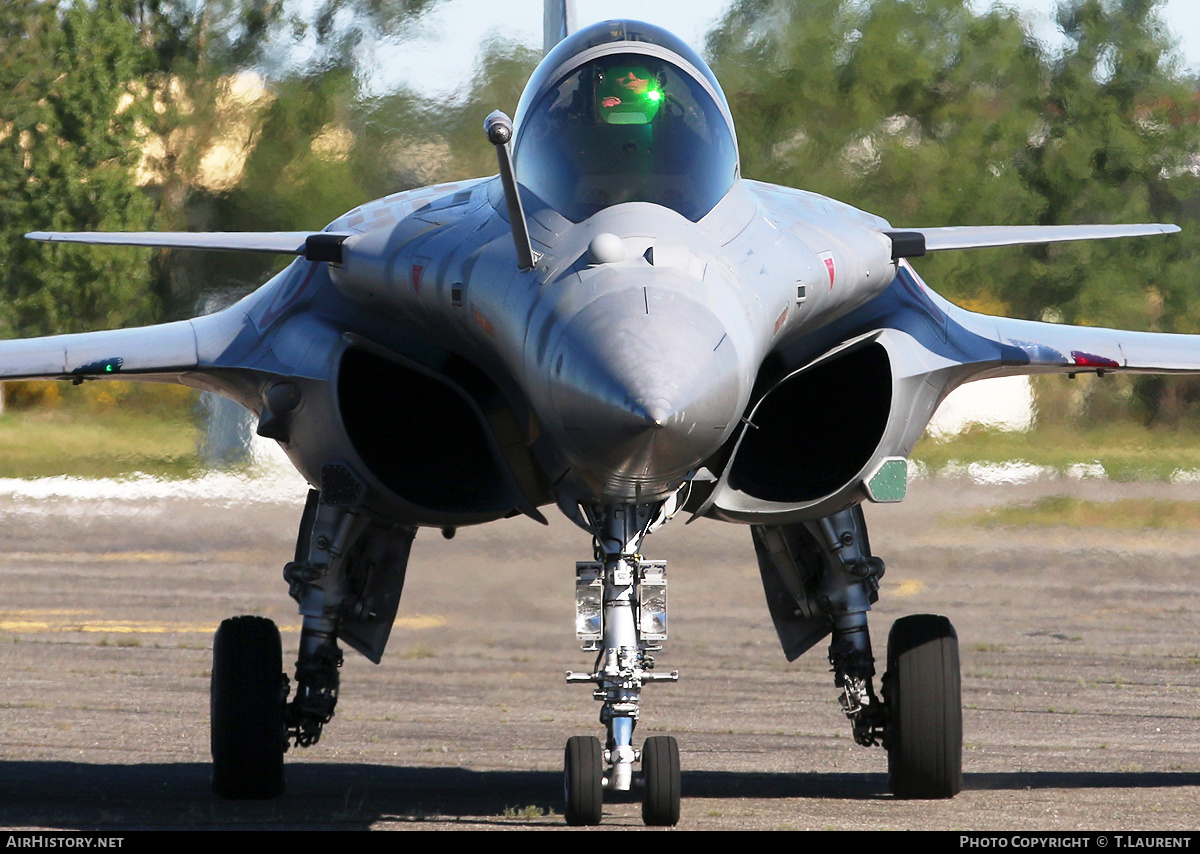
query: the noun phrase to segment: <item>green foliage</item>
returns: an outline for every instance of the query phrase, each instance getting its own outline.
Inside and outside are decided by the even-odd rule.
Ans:
[[[1070,45],[1056,58],[1028,36],[1015,12],[999,6],[975,14],[966,0],[878,0],[869,4],[837,0],[754,2],[737,3],[710,37],[709,50],[736,116],[745,174],[828,194],[883,215],[899,226],[1183,220],[1195,217],[1184,204],[1198,194],[1193,160],[1200,148],[1194,87],[1170,62],[1169,43],[1149,0],[1074,0],[1059,15]],[[1194,283],[1182,263],[1199,245],[1190,238],[942,255],[921,260],[921,270],[953,299],[997,305],[1015,315],[1036,318],[1051,312],[1064,321],[1191,330],[1200,323]]]
[[[350,127],[350,109],[355,97],[354,80],[345,68],[282,81],[273,88],[273,101],[263,114],[261,135],[246,165],[242,181],[234,191],[229,210],[234,226],[280,230],[317,227],[368,198],[351,156],[357,139]]]
[[[1026,223],[1039,221],[1043,202],[1021,173],[1040,120],[1046,69],[1038,46],[1029,39],[1015,13],[999,6],[976,15],[965,0],[880,0],[869,5],[837,0],[814,2],[739,3],[710,37],[709,50],[736,117],[745,175],[821,192],[884,216],[899,226],[919,226]],[[1009,253],[952,253],[922,261],[921,268],[949,297],[1005,306],[1003,258],[1014,257]]]
[[[540,58],[540,54],[517,44],[494,40],[485,44],[483,53],[476,67],[471,84],[463,96],[450,103],[430,102],[425,107],[425,124],[445,140],[450,155],[441,180],[457,180],[495,174],[497,170],[496,151],[482,133],[483,118],[498,108],[513,117],[525,84]]]
[[[1059,21],[1068,45],[1057,55],[1031,39],[1015,12],[997,5],[976,14],[966,0],[741,0],[709,36],[708,50],[736,117],[745,175],[821,192],[883,215],[898,226],[1177,221],[1184,233],[1168,239],[1090,242],[1031,248],[944,253],[918,260],[917,267],[941,293],[970,308],[1028,318],[1173,332],[1200,332],[1200,294],[1194,260],[1200,253],[1200,99],[1173,59],[1169,36],[1155,14],[1161,0],[1070,0],[1060,6]],[[1133,398],[1150,421],[1175,422],[1200,394],[1185,385],[1140,380]]]
[[[239,186],[220,203],[220,211],[234,224],[260,228],[310,228],[326,222],[365,201],[390,193],[430,183],[474,178],[496,172],[495,152],[482,133],[482,117],[498,107],[512,112],[538,57],[526,49],[502,42],[488,43],[470,88],[458,99],[426,99],[406,88],[379,96],[365,89],[363,78],[348,65],[331,65],[278,81],[272,88],[272,102],[262,115],[261,131]]]
[[[314,228],[364,200],[397,190],[395,182],[379,180],[378,155],[364,168],[358,168],[369,158],[329,156],[329,130],[341,134],[362,85],[376,69],[376,48],[400,43],[414,24],[437,0],[124,0],[125,12],[150,60],[136,86],[153,108],[144,114],[146,143],[143,173],[150,176],[146,189],[156,209],[156,228],[163,230],[225,230],[281,227]],[[262,283],[278,268],[274,258],[168,251],[155,254],[154,290],[166,319],[189,317],[211,302],[212,291],[244,293]],[[371,134],[353,133],[363,152],[370,150]],[[239,166],[247,150],[253,151],[254,162]]]
[[[1171,61],[1167,36],[1153,14],[1158,2],[1142,0],[1103,3],[1098,0],[1077,0],[1060,8],[1059,22],[1071,42],[1064,55],[1050,62],[1042,120],[1043,131],[1025,171],[1027,180],[1045,202],[1040,222],[1051,224],[1091,221],[1178,221],[1185,233],[1173,239],[1084,245],[1037,250],[1024,281],[1010,280],[1008,300],[1021,314],[1032,315],[1053,308],[1066,321],[1098,325],[1121,325],[1165,331],[1192,332],[1200,330],[1200,310],[1191,260],[1200,247],[1196,216],[1186,208],[1200,190],[1194,169],[1200,149],[1200,116],[1193,82],[1184,80]]]
[[[143,108],[129,85],[144,70],[147,54],[138,44],[117,0],[76,1],[62,8],[32,0],[11,0],[0,8],[0,179],[0,337],[127,325],[152,320],[156,309],[149,291],[150,271],[147,251],[105,250],[36,244],[21,238],[27,230],[141,230],[150,226],[153,205],[135,183],[140,137],[136,124]]]
[[[1012,153],[1023,151],[1034,119],[1040,71],[1037,53],[1012,12],[997,8],[976,18],[964,0],[917,2],[882,0],[868,5],[836,0],[737,4],[709,38],[709,51],[735,115],[745,175],[811,189],[903,221],[933,224],[979,214],[981,188],[988,192],[992,217],[1027,221],[1035,202],[1012,173]]]
[[[256,141],[236,188],[202,197],[212,218],[224,229],[309,229],[321,226],[358,204],[390,193],[434,183],[479,177],[496,172],[495,152],[482,133],[482,118],[497,107],[512,112],[538,57],[526,49],[499,41],[487,44],[471,86],[457,99],[430,99],[406,89],[379,94],[371,91],[353,63],[330,63],[277,80],[270,88],[270,103],[257,115]],[[206,275],[257,283],[273,270],[271,259],[244,257],[204,259]]]
[[[209,230],[314,228],[370,198],[423,183],[429,170],[418,159],[432,159],[446,172],[444,157],[428,158],[429,114],[444,117],[407,92],[370,96],[363,88],[372,70],[369,43],[395,44],[435,0],[149,0],[13,0],[0,6],[0,263],[0,337],[125,326],[194,314],[201,294],[217,289],[247,290],[265,280],[277,265],[271,258],[37,244],[21,239],[28,230]],[[238,97],[239,73],[251,67],[270,74],[252,99]],[[280,59],[298,53],[308,57],[303,69]],[[213,164],[224,160],[234,164],[215,178]]]
[[[160,14],[146,23],[148,32],[174,31],[167,44],[187,45],[187,50],[160,53],[160,71],[154,86],[160,109],[156,133],[167,147],[159,167],[159,218],[163,228],[210,230],[314,229],[366,200],[425,183],[403,155],[406,140],[429,132],[421,121],[419,100],[403,90],[383,95],[367,91],[377,66],[376,48],[401,42],[434,0],[211,0],[200,17]],[[168,252],[159,283],[170,317],[191,316],[213,291],[245,293],[264,282],[279,266],[278,259],[267,256]],[[216,181],[210,171],[213,159],[244,160],[231,176]],[[233,97],[241,73],[262,88],[251,102]],[[160,10],[189,5],[156,0]]]

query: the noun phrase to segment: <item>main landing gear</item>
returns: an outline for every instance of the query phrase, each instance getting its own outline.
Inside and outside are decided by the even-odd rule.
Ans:
[[[593,697],[601,702],[600,721],[608,733],[603,748],[596,737],[575,736],[568,740],[564,757],[565,818],[570,825],[600,824],[604,790],[627,793],[640,784],[643,790],[643,820],[647,825],[672,826],[679,821],[681,776],[678,745],[672,736],[647,737],[640,750],[634,747],[633,735],[640,713],[641,688],[651,682],[677,682],[678,672],[658,673],[651,653],[658,651],[667,634],[665,561],[645,561],[638,555],[643,538],[659,520],[659,507],[624,505],[589,509],[588,516],[595,538],[595,561],[577,563],[576,594],[576,630],[585,651],[597,651],[596,665],[591,673],[567,672],[567,682],[594,684]],[[634,765],[640,763],[640,774],[634,773]]]
[[[873,691],[875,668],[866,615],[878,595],[878,583],[884,572],[883,561],[871,555],[863,513],[858,505],[815,521],[785,526],[755,526],[752,530],[769,607],[787,657],[792,660],[830,634],[829,658],[842,709],[851,724],[855,740],[863,746],[881,745],[887,750],[890,791],[901,798],[949,798],[961,791],[962,713],[957,636],[949,621],[941,616],[919,615],[902,618],[893,625],[887,644],[887,671],[882,680],[882,700]]]
[[[305,748],[316,744],[333,716],[339,693],[339,672],[343,659],[339,638],[377,664],[386,645],[401,594],[409,552],[415,530],[377,517],[359,505],[363,489],[344,466],[330,465],[322,470],[324,491],[310,491],[298,537],[295,560],[283,570],[292,596],[299,603],[302,622],[293,696],[289,703],[289,680],[282,670],[280,634],[274,623],[262,617],[242,616],[223,621],[215,636],[211,691],[211,739],[214,793],[229,799],[258,799],[278,797],[284,790],[283,756],[290,744]]]

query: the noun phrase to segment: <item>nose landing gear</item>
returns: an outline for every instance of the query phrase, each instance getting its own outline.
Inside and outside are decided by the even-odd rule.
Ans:
[[[639,783],[643,788],[643,819],[647,825],[674,825],[679,821],[681,780],[678,745],[672,736],[649,737],[638,751],[633,745],[633,733],[640,714],[641,687],[651,682],[677,682],[679,672],[655,673],[651,653],[659,650],[666,637],[666,596],[665,561],[643,561],[638,553],[641,542],[653,524],[658,508],[642,506],[616,506],[588,512],[596,538],[596,561],[577,563],[576,594],[577,635],[585,650],[599,653],[592,673],[567,672],[567,682],[594,684],[593,697],[602,702],[600,721],[608,731],[604,750],[596,738],[573,736],[566,745],[564,771],[565,809],[568,825],[595,825],[601,821],[603,789],[626,793]],[[634,764],[641,762],[641,774],[634,775]]]

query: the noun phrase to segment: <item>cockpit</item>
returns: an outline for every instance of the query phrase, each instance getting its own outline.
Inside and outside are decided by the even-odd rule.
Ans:
[[[570,36],[549,53],[528,86],[518,109],[514,160],[517,183],[568,219],[578,222],[607,207],[627,202],[648,202],[671,208],[694,222],[705,216],[727,193],[738,176],[737,148],[728,108],[716,80],[700,58],[669,33],[651,25],[616,21],[595,25]]]

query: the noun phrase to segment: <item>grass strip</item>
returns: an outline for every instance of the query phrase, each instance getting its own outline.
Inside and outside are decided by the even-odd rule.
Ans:
[[[989,527],[1012,526],[1035,526],[1040,527],[1067,526],[1075,528],[1090,527],[1130,530],[1200,530],[1200,502],[1162,499],[1124,499],[1115,501],[1099,502],[1063,495],[1042,497],[1027,505],[1008,505],[992,508],[982,513],[960,518],[963,522]]]
[[[11,410],[0,418],[0,478],[29,478],[64,475],[92,478],[119,478],[141,473],[169,479],[181,479],[199,475],[204,471],[198,452],[198,431],[189,409],[174,416],[162,413],[111,409],[93,412],[57,409]]]
[[[1200,432],[1195,429],[1152,429],[1130,422],[1114,422],[1083,428],[1062,424],[1044,426],[1025,432],[1005,432],[994,430],[974,429],[942,441],[925,435],[917,444],[911,457],[935,472],[957,465],[1021,461],[1048,468],[1065,475],[1074,466],[1099,464],[1108,478],[1120,482],[1170,482],[1180,477],[1180,473],[1200,473]]]

